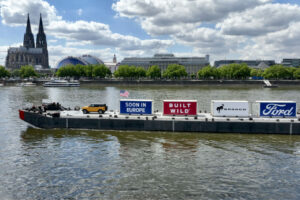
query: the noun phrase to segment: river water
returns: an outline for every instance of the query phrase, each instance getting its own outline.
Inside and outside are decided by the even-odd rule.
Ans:
[[[184,133],[113,131],[61,130],[44,130],[31,128],[25,123],[18,119],[18,109],[26,106],[41,104],[42,99],[51,99],[59,102],[66,107],[83,106],[92,103],[107,103],[110,110],[119,109],[119,91],[124,88],[130,92],[130,98],[153,99],[157,110],[162,110],[162,99],[193,99],[198,100],[200,110],[210,111],[210,100],[294,100],[300,102],[300,87],[282,87],[274,89],[263,89],[258,86],[245,87],[240,86],[111,86],[83,85],[79,88],[44,88],[40,86],[36,87],[0,87],[0,199],[135,199],[300,199],[300,137],[285,135],[268,135]]]

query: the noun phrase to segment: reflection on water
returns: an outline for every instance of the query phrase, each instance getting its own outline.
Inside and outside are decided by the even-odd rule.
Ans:
[[[152,86],[125,86],[115,87],[95,85],[81,88],[5,87],[0,88],[1,115],[0,122],[0,195],[2,199],[300,199],[299,187],[300,169],[300,137],[296,136],[272,135],[206,134],[150,132],[113,131],[63,130],[45,130],[29,128],[27,124],[19,120],[17,109],[29,103],[39,104],[43,98],[49,98],[61,102],[66,107],[98,102],[104,102],[108,104],[110,109],[118,109],[120,89],[127,89],[130,93],[130,98],[154,99],[156,109],[160,109],[162,99],[197,99],[204,109],[209,109],[211,99],[247,99],[252,101],[258,98],[265,99],[286,99],[300,101],[300,97],[298,88],[267,90],[256,87],[211,87],[207,86],[195,87],[168,86],[164,87]]]
[[[135,199],[146,198],[160,199],[162,197],[173,199],[198,199],[202,197],[213,199],[229,199],[242,197],[249,199],[258,198],[263,199],[267,197],[273,199],[297,199],[299,195],[297,190],[299,174],[298,166],[299,161],[300,138],[291,136],[216,134],[195,134],[143,132],[133,132],[66,130],[42,130],[29,128],[21,134],[21,147],[25,154],[37,156],[30,156],[28,162],[32,164],[28,176],[44,175],[40,180],[43,185],[48,186],[44,181],[51,180],[55,187],[47,188],[36,196],[52,195],[57,192],[62,193],[64,198],[73,197],[81,198],[85,195],[107,198]],[[90,192],[78,192],[82,190],[86,190]],[[33,163],[39,163],[35,168]]]

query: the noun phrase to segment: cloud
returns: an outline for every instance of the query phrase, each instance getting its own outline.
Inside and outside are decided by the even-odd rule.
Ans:
[[[50,21],[62,20],[61,16],[58,16],[55,7],[50,5],[48,2],[39,0],[2,0],[4,1],[0,1],[0,12],[2,20],[2,23],[7,25],[14,26],[24,26],[25,23],[26,25],[27,16],[28,12],[30,14],[31,22],[34,24],[38,24],[39,20],[39,16],[41,12],[42,13],[44,25],[48,25]]]
[[[50,60],[51,66],[55,66],[56,62],[65,56],[72,55],[92,54],[105,61],[111,60],[115,52],[118,56],[118,60],[130,56],[138,57],[151,56],[155,53],[164,52],[171,48],[176,55],[197,56],[203,56],[203,54],[211,54],[211,60],[228,58],[241,59],[270,59],[286,57],[299,57],[296,53],[300,51],[300,44],[296,41],[300,41],[300,6],[285,3],[277,4],[270,0],[167,0],[162,1],[154,0],[115,0],[112,7],[118,17],[125,17],[136,22],[150,35],[150,39],[141,39],[135,36],[121,34],[112,31],[109,25],[100,22],[79,20],[75,21],[68,21],[60,17],[55,7],[44,0],[0,0],[0,12],[2,23],[8,26],[26,26],[26,13],[30,13],[34,33],[36,32],[40,13],[42,13],[48,39]],[[82,10],[78,8],[77,15],[82,14]],[[188,51],[179,50],[181,46]]]
[[[148,34],[153,35],[175,34],[177,32],[184,30],[188,31],[196,27],[205,22],[215,22],[227,17],[228,14],[234,12],[239,12],[268,2],[271,0],[231,0],[227,1],[221,0],[170,0],[166,1],[146,0],[119,0],[111,6],[121,17],[135,18],[140,22],[142,27]]]
[[[227,18],[222,22],[217,24],[217,27],[221,29],[224,34],[231,35],[257,36],[266,34],[267,33],[279,31],[285,29],[289,27],[290,23],[300,21],[300,8],[298,5],[282,4],[267,4],[265,5],[258,6],[252,9],[249,9],[243,12],[230,14],[228,18]]]
[[[243,57],[249,58],[276,59],[278,63],[280,58],[299,58],[300,44],[296,41],[300,41],[300,29],[299,31],[300,22],[290,23],[290,26],[286,29],[264,35],[259,37],[253,38],[253,45],[248,45],[243,48],[239,50],[240,55]]]
[[[64,39],[67,41],[75,41],[93,45],[105,47],[108,46],[126,51],[135,50],[145,50],[150,48],[158,51],[164,49],[173,44],[171,40],[162,40],[150,39],[142,40],[136,37],[114,33],[110,29],[109,25],[93,21],[85,21],[81,20],[72,22],[64,20],[57,13],[56,8],[47,2],[42,0],[5,0],[0,2],[1,8],[2,23],[11,26],[26,25],[26,17],[27,13],[30,13],[33,28],[36,29],[38,22],[40,13],[42,13],[45,26],[45,31],[48,36],[53,36],[57,39]]]

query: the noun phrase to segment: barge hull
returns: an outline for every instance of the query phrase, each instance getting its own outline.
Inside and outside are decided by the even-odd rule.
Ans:
[[[284,122],[247,122],[243,121],[239,122],[223,121],[208,121],[188,120],[184,121],[172,120],[160,120],[153,118],[146,118],[149,120],[141,119],[130,119],[108,118],[72,118],[54,117],[50,117],[40,114],[32,112],[20,110],[20,118],[26,122],[36,127],[47,129],[59,128],[60,129],[83,129],[106,130],[121,130],[144,131],[157,131],[180,132],[194,132],[217,133],[239,133],[272,134],[281,134],[300,135],[300,124],[298,121]]]

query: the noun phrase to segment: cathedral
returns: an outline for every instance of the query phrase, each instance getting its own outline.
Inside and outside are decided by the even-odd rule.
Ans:
[[[28,13],[26,32],[24,35],[23,46],[17,47],[11,47],[8,49],[8,53],[6,59],[6,68],[11,70],[20,69],[22,65],[23,66],[26,65],[30,65],[36,68],[37,69],[49,69],[49,65],[47,45],[46,36],[44,32],[43,24],[41,14],[40,17],[39,28],[36,40],[36,44],[35,44],[33,35],[31,29],[30,19]]]

